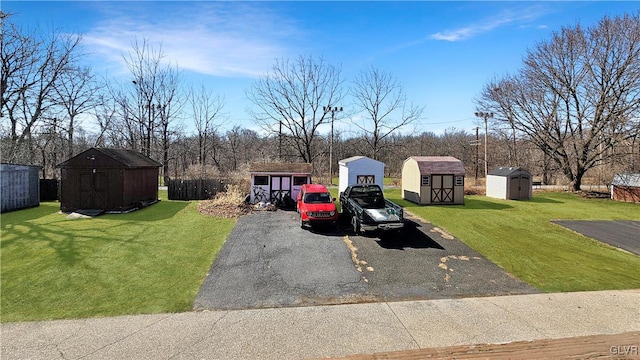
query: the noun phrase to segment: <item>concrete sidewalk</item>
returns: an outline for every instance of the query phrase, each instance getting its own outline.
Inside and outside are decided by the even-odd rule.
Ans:
[[[551,339],[603,334],[616,334],[640,330],[640,290],[584,292],[398,302],[250,310],[198,312],[91,319],[1,324],[1,359],[235,359],[314,358],[486,343],[505,343],[524,340]],[[610,344],[614,346],[638,344]]]

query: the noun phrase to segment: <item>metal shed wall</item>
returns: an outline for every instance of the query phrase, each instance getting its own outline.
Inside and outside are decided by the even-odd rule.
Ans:
[[[373,176],[373,184],[377,184],[383,190],[384,173],[385,163],[363,156],[353,156],[339,161],[339,193],[341,193],[350,185],[358,184],[358,176]]]
[[[532,175],[525,169],[518,167],[498,167],[489,172],[486,181],[486,196],[500,199],[521,200],[532,199]]]
[[[1,192],[1,206],[0,213],[32,207],[39,206],[39,175],[40,167],[28,165],[0,164]]]

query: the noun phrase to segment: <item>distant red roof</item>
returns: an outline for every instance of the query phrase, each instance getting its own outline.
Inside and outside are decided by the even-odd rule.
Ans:
[[[406,161],[412,159],[417,163],[421,175],[440,174],[465,175],[465,170],[462,161],[454,157],[448,156],[414,156],[407,159]]]
[[[307,174],[311,174],[312,170],[312,164],[308,163],[252,163],[249,168],[250,173],[286,173]]]

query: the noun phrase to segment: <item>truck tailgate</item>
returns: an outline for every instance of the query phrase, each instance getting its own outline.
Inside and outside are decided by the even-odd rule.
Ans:
[[[386,209],[365,209],[366,212],[371,218],[377,222],[397,221],[401,220],[399,216],[396,214],[390,212]]]

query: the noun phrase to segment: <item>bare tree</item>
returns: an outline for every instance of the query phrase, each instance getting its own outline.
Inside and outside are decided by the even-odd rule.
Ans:
[[[232,172],[238,170],[241,165],[249,163],[254,160],[262,147],[262,140],[259,135],[255,131],[248,129],[244,129],[236,125],[226,133],[226,141],[228,154],[227,158],[230,163],[228,167]]]
[[[133,48],[125,60],[132,77],[131,84],[134,86],[124,87],[115,94],[123,112],[122,116],[128,131],[137,132],[137,137],[143,154],[150,157],[155,140],[157,128],[162,126],[162,122],[170,121],[175,114],[179,79],[179,72],[177,68],[161,63],[164,56],[161,46],[157,49],[151,46],[146,39],[140,42],[136,40],[133,44]],[[168,111],[172,106],[175,111]]]
[[[193,115],[194,124],[197,132],[198,156],[198,164],[203,169],[207,162],[207,156],[210,151],[215,151],[215,142],[217,138],[217,132],[225,116],[223,112],[224,104],[224,98],[213,94],[203,86],[198,89],[192,89],[189,97],[190,109]],[[214,154],[213,159],[217,167],[220,167]]]
[[[297,152],[297,156],[305,162],[311,162],[322,152],[316,146],[319,126],[326,123],[330,120],[330,116],[323,111],[323,106],[337,106],[342,99],[340,69],[327,63],[322,59],[315,59],[310,56],[301,56],[294,60],[278,60],[269,74],[263,76],[256,81],[247,93],[248,98],[257,108],[249,112],[269,134],[277,136],[280,140],[285,142],[285,146],[291,146]]]
[[[180,72],[176,66],[163,63],[164,54],[161,46],[156,49],[145,40],[140,41],[136,40],[132,45],[133,49],[124,60],[132,76],[131,80],[118,87],[110,87],[109,96],[115,102],[115,106],[106,107],[102,110],[115,109],[117,116],[108,115],[109,111],[103,112],[101,121],[109,120],[110,131],[113,139],[119,142],[125,141],[125,146],[135,150],[139,150],[145,155],[161,161],[163,166],[163,175],[166,181],[169,176],[169,159],[171,139],[176,133],[175,127],[179,127],[178,118],[184,104],[184,98],[180,90]]]
[[[160,135],[160,142],[162,153],[163,177],[166,185],[169,179],[169,157],[171,140],[177,133],[179,125],[176,120],[179,119],[179,114],[184,104],[184,100],[180,91],[180,74],[177,68],[172,68],[166,67],[159,78],[159,84],[156,96],[157,100],[156,107],[156,111],[159,118],[158,128]]]
[[[0,86],[0,111],[3,118],[7,117],[10,121],[10,137],[8,145],[2,149],[3,160],[11,162],[18,161],[34,162],[34,157],[33,134],[42,123],[47,114],[58,102],[55,95],[55,89],[63,74],[71,69],[77,57],[81,37],[74,35],[64,35],[54,30],[47,33],[40,31],[27,32],[10,22],[10,15],[0,12],[0,19],[2,30],[0,34],[0,56],[2,63]]]
[[[86,113],[96,106],[97,94],[100,87],[91,71],[88,67],[82,68],[76,67],[62,73],[59,81],[54,88],[59,102],[59,107],[63,109],[62,115],[60,118],[61,123],[59,124],[66,133],[67,145],[66,158],[74,156],[74,131],[78,125],[77,120],[78,116]]]
[[[478,108],[492,110],[498,114],[496,121],[510,121],[514,129],[524,135],[543,151],[546,157],[556,163],[570,183],[573,190],[580,190],[583,177],[588,170],[611,161],[612,156],[619,153],[613,150],[638,134],[640,114],[640,13],[613,18],[605,17],[595,27],[584,29],[578,25],[553,34],[550,40],[539,44],[526,55],[523,68],[518,74],[486,84],[478,104]]]
[[[362,122],[355,122],[356,126],[363,132],[365,142],[369,150],[369,157],[380,160],[380,154],[390,143],[384,140],[399,129],[410,124],[420,118],[424,108],[407,103],[407,99],[400,83],[390,74],[373,67],[366,71],[361,72],[353,82],[352,94],[356,102],[356,108],[366,114]]]

